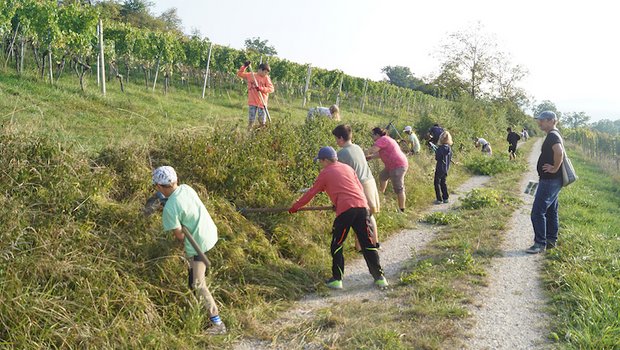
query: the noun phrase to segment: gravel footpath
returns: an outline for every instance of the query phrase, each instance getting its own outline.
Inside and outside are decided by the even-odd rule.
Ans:
[[[273,325],[274,333],[272,342],[255,339],[243,339],[233,347],[237,350],[264,349],[314,349],[316,344],[308,344],[302,339],[289,343],[277,338],[278,330],[287,325],[296,324],[315,315],[317,310],[342,303],[346,303],[355,300],[376,300],[385,297],[385,291],[378,290],[373,284],[373,280],[363,259],[358,259],[345,261],[346,270],[343,280],[344,289],[340,291],[334,291],[325,297],[313,293],[301,299]],[[415,228],[404,230],[391,237],[386,241],[381,242],[381,248],[379,252],[382,266],[389,283],[396,283],[405,264],[418,251],[422,250],[435,236],[440,227],[419,223]],[[483,187],[491,177],[485,176],[474,176],[456,190],[451,193],[450,204],[435,205],[424,211],[424,214],[440,211],[446,212],[451,207],[456,207],[460,205],[459,198],[474,188]]]
[[[539,276],[544,254],[534,255],[527,254],[524,250],[533,244],[533,231],[530,219],[530,212],[534,196],[521,193],[521,198],[524,203],[513,215],[509,224],[502,247],[503,256],[494,260],[488,272],[490,277],[488,288],[482,290],[476,304],[469,310],[474,314],[475,325],[466,344],[468,349],[545,349],[551,347],[545,336],[548,332],[548,317],[544,312],[546,300]],[[537,181],[536,164],[543,139],[539,139],[533,147],[528,159],[529,169],[518,185],[524,190],[529,180]]]

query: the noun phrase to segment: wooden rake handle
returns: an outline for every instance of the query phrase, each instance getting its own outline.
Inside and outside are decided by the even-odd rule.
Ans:
[[[251,213],[275,213],[286,212],[291,208],[287,207],[279,207],[277,208],[240,208],[239,210],[242,214]],[[316,211],[331,210],[335,209],[331,206],[313,206],[309,207],[303,207],[298,210],[300,211]]]

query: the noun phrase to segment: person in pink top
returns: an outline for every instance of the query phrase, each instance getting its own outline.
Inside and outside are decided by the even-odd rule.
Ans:
[[[248,91],[249,118],[248,131],[255,125],[257,111],[259,117],[260,127],[264,127],[266,124],[266,119],[265,108],[268,104],[268,95],[274,91],[274,87],[269,76],[270,68],[267,63],[260,63],[257,73],[247,72],[245,71],[250,65],[251,61],[246,61],[243,66],[241,66],[237,73],[237,76],[247,81]]]
[[[379,176],[380,186],[379,190],[384,194],[387,187],[387,183],[391,178],[393,189],[398,198],[399,211],[404,212],[405,208],[406,197],[404,183],[404,178],[408,168],[408,163],[406,155],[404,154],[395,140],[388,136],[385,130],[377,127],[372,130],[372,137],[375,142],[373,146],[367,151],[367,160],[380,157],[386,167],[381,172]]]
[[[389,285],[383,273],[376,244],[372,242],[373,228],[369,218],[369,212],[362,185],[354,171],[350,166],[337,161],[337,152],[331,147],[322,147],[315,159],[321,165],[321,170],[312,187],[290,207],[289,213],[293,214],[312,200],[314,196],[320,192],[326,192],[335,208],[336,216],[332,228],[331,252],[332,258],[332,277],[325,282],[330,289],[342,289],[342,280],[344,272],[344,262],[343,245],[350,229],[353,229],[362,247],[362,252],[370,272],[374,279],[374,284],[380,288],[385,288]]]

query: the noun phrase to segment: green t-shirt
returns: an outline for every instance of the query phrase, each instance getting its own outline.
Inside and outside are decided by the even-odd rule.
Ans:
[[[408,134],[409,142],[411,145],[411,150],[415,153],[419,153],[420,149],[420,144],[419,140],[416,135],[416,134],[412,132],[409,136]]]
[[[179,186],[169,197],[164,207],[162,217],[164,231],[169,231],[185,226],[191,234],[203,252],[210,250],[216,243],[218,239],[217,228],[207,210],[195,191],[189,186],[184,184]],[[186,238],[184,244],[186,254],[191,257],[198,254]]]
[[[337,152],[338,161],[345,164],[351,166],[354,170],[360,182],[363,183],[369,180],[374,178],[366,160],[365,155],[361,147],[355,144],[347,144]]]

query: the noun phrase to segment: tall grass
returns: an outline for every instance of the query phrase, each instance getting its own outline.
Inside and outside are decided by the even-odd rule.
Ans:
[[[559,248],[547,255],[546,268],[547,287],[552,301],[552,309],[555,316],[552,337],[563,347],[573,349],[620,349],[620,182],[607,174],[580,153],[572,153],[571,158],[580,177],[579,181],[569,187],[563,189],[560,195],[560,225]]]
[[[312,213],[240,216],[238,207],[288,205],[299,195],[298,190],[310,186],[319,169],[311,160],[320,146],[335,145],[330,132],[336,123],[324,120],[304,124],[305,111],[297,103],[273,108],[274,122],[266,131],[245,133],[245,96],[212,96],[207,102],[180,91],[161,97],[129,83],[126,94],[110,90],[105,99],[94,92],[81,93],[72,80],[49,87],[30,77],[20,78],[4,73],[0,85],[0,205],[0,345],[16,348],[170,348],[219,347],[230,342],[238,332],[250,330],[275,312],[282,301],[290,301],[314,289],[328,272],[328,240],[333,213]],[[185,264],[181,247],[161,231],[160,217],[143,218],[141,204],[151,193],[149,182],[151,168],[168,163],[176,168],[182,182],[195,187],[217,224],[221,239],[210,255],[214,267],[208,280],[233,336],[209,339],[201,331],[209,322],[186,287]],[[432,200],[433,155],[424,153],[412,158],[406,184],[411,211],[408,217],[398,214],[393,194],[386,194],[378,220],[382,237],[405,225],[419,208]],[[386,123],[388,116],[358,114],[345,117],[353,125],[355,142],[367,148],[370,144],[369,129]],[[426,118],[458,124],[444,102],[415,107],[426,112],[396,122],[404,124],[421,122]],[[461,167],[455,167],[450,179],[456,185],[467,172]],[[471,150],[464,146],[456,156],[466,162]],[[463,125],[474,119],[490,115],[461,115]],[[377,160],[371,164],[375,173],[382,167]],[[317,197],[317,203],[328,203],[326,195]]]

